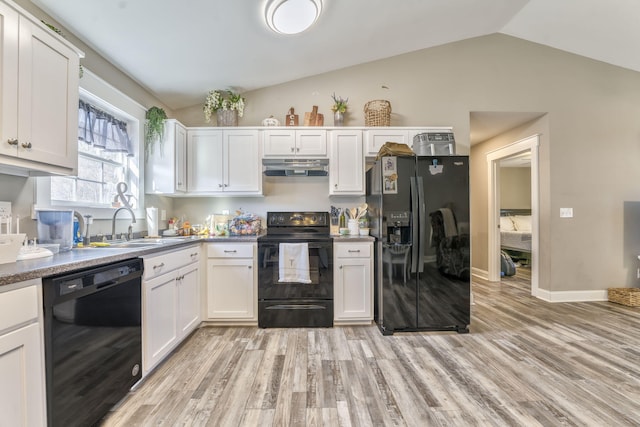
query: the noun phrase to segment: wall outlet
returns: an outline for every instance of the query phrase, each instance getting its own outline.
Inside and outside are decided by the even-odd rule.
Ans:
[[[560,208],[560,217],[563,218],[572,218],[573,216],[573,209],[571,208]]]
[[[12,207],[11,202],[6,202],[2,201],[1,203],[0,201],[0,217],[7,217],[11,216],[12,212]]]
[[[162,221],[166,221],[166,210],[162,209],[160,215],[160,220]]]

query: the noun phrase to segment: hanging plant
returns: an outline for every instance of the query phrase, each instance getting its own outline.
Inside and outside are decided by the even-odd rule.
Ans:
[[[164,138],[164,121],[168,118],[165,112],[161,107],[152,106],[146,113],[145,136],[145,158],[148,158],[149,154],[153,154],[153,148],[157,140],[159,142],[161,151]]]

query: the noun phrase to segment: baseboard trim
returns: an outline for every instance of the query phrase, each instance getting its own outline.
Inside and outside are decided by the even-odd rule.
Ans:
[[[608,301],[608,294],[607,290],[570,291],[550,291],[542,289],[538,289],[536,297],[548,302],[589,302]]]

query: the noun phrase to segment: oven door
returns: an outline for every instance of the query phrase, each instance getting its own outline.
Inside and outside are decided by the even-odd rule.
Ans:
[[[259,300],[301,300],[318,299],[333,300],[333,245],[330,239],[313,241],[292,239],[268,240],[258,239],[258,270],[259,274],[258,293]],[[309,261],[309,275],[312,283],[288,282],[279,282],[279,243],[308,243]]]

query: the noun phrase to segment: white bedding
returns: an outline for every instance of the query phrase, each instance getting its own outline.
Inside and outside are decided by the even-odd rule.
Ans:
[[[531,252],[531,215],[515,215],[513,216],[504,216],[500,217],[501,243],[501,248],[515,250],[525,252]]]
[[[509,249],[516,250],[524,252],[531,252],[531,231],[501,231],[501,247],[504,249]]]

